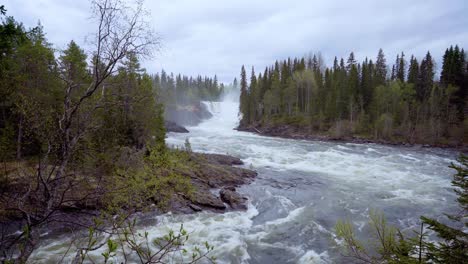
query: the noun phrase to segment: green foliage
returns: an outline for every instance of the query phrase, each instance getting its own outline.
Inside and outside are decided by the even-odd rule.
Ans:
[[[14,138],[15,134],[14,127],[12,124],[6,123],[4,128],[0,128],[0,161],[4,162],[14,157],[15,149]]]
[[[347,256],[363,263],[458,263],[465,263],[468,258],[468,233],[466,232],[468,212],[468,157],[462,154],[458,160],[460,165],[451,164],[451,168],[456,170],[452,183],[456,187],[454,190],[458,196],[457,200],[461,208],[461,212],[456,215],[447,215],[452,222],[451,226],[433,219],[422,216],[421,231],[415,231],[416,236],[412,237],[408,237],[394,227],[388,225],[383,214],[371,212],[370,217],[370,225],[373,230],[373,237],[375,240],[370,242],[370,245],[366,245],[357,239],[352,224],[348,221],[338,221],[335,228],[337,237],[343,241],[343,248]],[[427,239],[428,233],[424,231],[424,224],[431,230],[435,232],[439,240],[435,242]],[[376,252],[372,255],[370,252]],[[374,248],[370,247],[372,244]]]
[[[468,234],[466,230],[468,223],[467,219],[468,215],[468,156],[462,154],[458,159],[459,165],[452,164],[451,167],[456,170],[452,183],[452,185],[456,187],[454,190],[458,196],[457,200],[462,210],[456,215],[448,215],[449,219],[452,220],[452,225],[445,224],[433,219],[422,216],[421,218],[423,222],[428,225],[429,229],[434,230],[442,241],[443,242],[435,243],[428,242],[429,251],[428,258],[435,263],[465,263],[468,258]]]
[[[73,263],[101,262],[106,263],[113,263],[119,259],[123,259],[127,260],[132,258],[139,263],[197,263],[203,261],[207,261],[211,263],[216,263],[216,257],[211,255],[215,248],[206,241],[198,246],[190,247],[186,245],[190,237],[189,232],[181,225],[178,230],[169,230],[165,235],[151,239],[149,231],[137,231],[137,223],[135,219],[127,220],[117,225],[109,232],[113,235],[103,239],[102,233],[90,228],[86,246],[80,249]],[[102,260],[92,255],[91,253],[102,248],[107,248],[101,254]]]
[[[353,52],[349,55],[347,63],[342,59],[335,58],[333,67],[325,68],[319,54],[303,58],[288,59],[281,62],[277,62],[256,77],[253,72],[248,85],[245,74],[245,68],[241,69],[241,82],[240,111],[243,117],[240,123],[240,127],[257,126],[270,123],[272,119],[285,121],[284,123],[276,122],[277,126],[290,125],[287,121],[295,117],[306,118],[308,124],[299,128],[299,133],[314,133],[342,138],[364,137],[387,141],[432,144],[449,144],[453,145],[466,144],[462,136],[463,120],[464,94],[468,84],[458,81],[460,88],[455,90],[454,78],[452,72],[457,72],[457,80],[461,80],[462,72],[460,65],[465,65],[464,52],[456,49],[446,51],[443,76],[447,81],[439,83],[434,81],[435,67],[431,54],[427,53],[420,63],[413,55],[408,66],[403,52],[397,56],[391,78],[387,78],[387,68],[385,55],[380,49],[375,63],[367,58],[361,63],[357,62]],[[457,61],[456,70],[445,65]]]
[[[190,144],[189,138],[186,138],[184,145],[184,148],[186,152],[191,153],[192,151],[191,142]]]
[[[343,241],[343,248],[345,256],[353,259],[360,263],[412,263],[422,263],[423,260],[420,254],[425,249],[417,243],[426,235],[419,233],[413,238],[405,238],[403,234],[395,227],[388,225],[384,215],[375,211],[371,211],[369,224],[372,229],[372,238],[367,245],[357,239],[352,223],[348,221],[338,221],[335,227],[337,238]]]
[[[240,88],[240,111],[243,115],[242,122],[245,122],[246,124],[250,123],[251,114],[250,110],[251,110],[249,99],[249,93],[247,83],[247,79],[246,72],[244,67],[243,65],[241,69]]]
[[[161,152],[155,148],[151,148],[148,155],[144,159],[143,167],[138,166],[136,167],[129,165],[117,167],[114,174],[107,185],[105,194],[103,200],[107,207],[107,211],[112,214],[117,213],[123,208],[127,208],[133,210],[147,210],[150,202],[162,209],[166,209],[169,202],[175,194],[181,194],[187,197],[191,197],[193,190],[190,178],[182,174],[191,164],[188,154],[182,151],[167,149]]]

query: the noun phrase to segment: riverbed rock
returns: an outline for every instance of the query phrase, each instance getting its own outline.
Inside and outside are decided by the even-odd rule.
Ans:
[[[225,155],[215,154],[190,153],[190,159],[195,164],[191,170],[183,173],[190,178],[195,192],[189,197],[184,197],[186,204],[176,203],[172,203],[169,209],[173,212],[178,213],[197,212],[203,210],[215,212],[225,212],[231,210],[247,210],[246,198],[236,192],[236,187],[250,183],[258,174],[254,171],[235,166],[244,164],[239,158]]]
[[[247,205],[246,203],[248,199],[245,197],[236,192],[235,188],[231,187],[227,187],[220,190],[219,194],[222,201],[228,204],[232,209],[237,210],[245,210],[247,209]]]
[[[199,163],[203,164],[194,174],[192,178],[195,182],[199,182],[212,188],[219,188],[233,186],[234,187],[249,183],[258,175],[255,171],[237,167],[233,167],[234,164],[242,164],[242,161],[236,158],[222,155],[204,154],[197,154],[192,157]]]
[[[165,127],[167,132],[184,133],[189,133],[189,132],[185,127],[181,126],[174,122],[167,120],[165,120]]]
[[[226,208],[226,206],[222,200],[214,195],[208,190],[210,189],[198,189],[193,196],[192,201],[191,199],[192,204],[193,204],[201,208],[203,208],[212,211],[224,211]]]
[[[222,165],[229,165],[227,166],[236,165],[242,165],[244,164],[240,158],[239,160],[239,158],[227,155],[213,154],[201,154],[198,156],[201,156],[206,160],[211,163]]]
[[[202,211],[202,208],[194,204],[190,204],[189,207],[196,212],[198,212]]]

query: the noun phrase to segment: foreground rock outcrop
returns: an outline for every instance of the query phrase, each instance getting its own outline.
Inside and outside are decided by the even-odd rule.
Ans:
[[[238,167],[232,165],[241,165],[244,163],[239,159],[231,156],[215,154],[209,154],[191,153],[191,159],[197,164],[203,164],[189,173],[188,178],[189,176],[196,191],[191,198],[178,196],[173,199],[170,206],[170,210],[182,213],[188,213],[206,210],[217,212],[223,212],[231,210],[243,210],[247,209],[247,203],[248,199],[237,192],[235,187],[250,183],[258,174],[254,171]]]
[[[189,178],[194,191],[189,195],[178,193],[174,194],[165,208],[158,208],[152,199],[147,200],[146,209],[140,215],[144,221],[144,215],[150,215],[150,219],[154,219],[153,215],[168,212],[188,214],[203,211],[219,212],[220,213],[233,210],[246,210],[248,199],[237,192],[236,188],[242,185],[250,183],[258,174],[254,171],[234,166],[244,164],[239,158],[225,155],[193,153],[188,153],[189,164],[184,171],[178,171],[181,175]],[[73,201],[75,202],[64,203],[43,228],[50,234],[65,232],[93,225],[93,218],[100,215],[100,211],[103,206],[101,198],[97,193],[96,195]],[[0,226],[7,235],[21,229],[23,221],[14,215],[4,215],[0,214]],[[131,163],[141,160],[140,154],[126,155],[127,161]],[[78,194],[86,190],[76,189],[72,194]],[[130,211],[134,208],[123,208]],[[22,186],[22,183],[12,184]]]

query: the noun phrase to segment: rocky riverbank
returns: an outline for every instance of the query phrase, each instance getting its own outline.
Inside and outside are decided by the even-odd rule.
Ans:
[[[182,194],[176,193],[169,202],[167,207],[163,209],[155,207],[150,198],[147,203],[144,215],[162,214],[167,212],[187,214],[203,211],[208,211],[220,213],[235,210],[246,210],[248,199],[237,192],[236,188],[244,184],[249,184],[258,174],[254,171],[242,168],[237,166],[244,163],[238,158],[225,155],[193,153],[189,153],[189,157],[191,165],[189,171],[179,172],[184,176],[188,177],[193,187],[193,193],[188,197]],[[49,219],[47,224],[43,227],[41,233],[54,234],[87,227],[93,225],[93,219],[99,215],[102,208],[100,197],[96,196],[88,199],[65,204]],[[12,233],[21,228],[22,222],[13,215],[9,216],[0,214],[0,224],[3,234],[7,234]],[[133,211],[132,207],[127,210]],[[80,192],[80,190],[75,190],[75,192]]]
[[[359,136],[334,136],[324,132],[322,133],[312,132],[308,129],[299,128],[291,125],[264,125],[254,124],[256,125],[240,126],[236,128],[239,131],[243,131],[255,133],[261,135],[275,137],[316,141],[326,141],[341,142],[361,144],[372,143],[395,146],[408,146],[431,147],[455,149],[455,150],[463,152],[468,152],[468,144],[466,143],[461,144],[456,142],[452,143],[442,144],[443,143],[430,144],[422,143],[424,144],[406,142],[399,140],[391,140],[377,139]]]
[[[192,184],[195,188],[195,191],[191,198],[176,195],[170,204],[170,210],[174,212],[183,213],[190,213],[205,210],[217,212],[223,212],[231,210],[243,210],[247,208],[247,198],[239,194],[235,189],[241,185],[250,183],[258,174],[254,171],[234,166],[244,164],[240,159],[231,156],[215,154],[208,154],[192,153],[191,158],[195,163],[201,165],[196,167],[186,176],[190,177]]]

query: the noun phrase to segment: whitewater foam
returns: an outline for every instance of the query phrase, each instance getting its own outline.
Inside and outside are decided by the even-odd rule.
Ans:
[[[248,196],[251,203],[246,212],[231,212],[223,214],[201,213],[190,215],[165,215],[156,217],[158,225],[141,227],[150,232],[152,239],[171,229],[177,230],[181,224],[192,234],[188,246],[194,246],[207,241],[215,247],[214,255],[219,259],[219,263],[331,263],[340,262],[340,255],[328,249],[339,243],[333,232],[337,219],[348,219],[354,224],[358,232],[367,232],[369,209],[378,209],[384,212],[391,223],[407,229],[417,227],[420,215],[437,216],[444,212],[450,213],[454,208],[454,195],[451,189],[451,170],[447,167],[454,159],[456,153],[436,149],[402,148],[372,144],[338,143],[274,138],[234,130],[239,121],[238,111],[239,105],[234,99],[221,102],[203,102],[214,116],[197,126],[189,128],[190,134],[168,133],[167,144],[181,146],[189,136],[193,151],[234,155],[241,158],[247,167],[253,166],[259,174],[256,180],[250,185],[239,188],[240,192]],[[37,255],[53,257],[60,243],[53,242],[47,247],[42,247]]]

